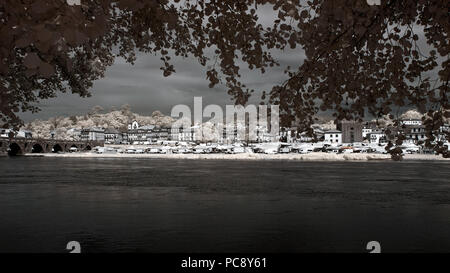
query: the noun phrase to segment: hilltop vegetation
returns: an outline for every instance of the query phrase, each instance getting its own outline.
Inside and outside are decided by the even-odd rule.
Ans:
[[[24,125],[24,129],[31,131],[33,133],[33,137],[50,138],[53,131],[54,133],[54,137],[61,139],[76,139],[77,137],[76,129],[90,128],[94,127],[111,128],[122,130],[126,130],[128,124],[135,120],[140,124],[145,125],[152,124],[162,126],[170,126],[175,121],[171,117],[166,116],[159,111],[154,111],[151,116],[146,116],[135,113],[132,112],[129,105],[122,105],[119,110],[112,110],[108,112],[104,112],[104,109],[100,106],[93,107],[90,112],[84,115],[65,117],[54,117],[47,120],[35,120]]]

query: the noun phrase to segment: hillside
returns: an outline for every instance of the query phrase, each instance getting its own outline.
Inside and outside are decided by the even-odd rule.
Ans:
[[[145,116],[133,113],[128,105],[123,105],[120,110],[113,110],[109,112],[103,113],[103,109],[99,106],[94,107],[88,114],[79,116],[61,117],[56,117],[45,120],[40,120],[38,119],[25,124],[24,128],[32,132],[34,137],[49,138],[51,137],[51,132],[55,132],[55,138],[72,140],[77,138],[74,129],[79,129],[95,127],[110,128],[114,128],[120,130],[126,130],[128,124],[135,120],[140,124],[145,125],[153,124],[163,126],[170,126],[175,121],[171,117],[166,116],[159,111],[153,112],[151,116]]]

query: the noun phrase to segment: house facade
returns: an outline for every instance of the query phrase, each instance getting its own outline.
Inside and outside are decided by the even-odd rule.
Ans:
[[[367,135],[367,137],[368,141],[373,144],[382,144],[387,143],[387,137],[385,133],[383,131],[379,130],[375,130],[371,132]]]
[[[121,144],[123,140],[123,136],[121,132],[120,132],[116,129],[112,128],[108,128],[104,130],[105,140],[106,143],[115,144]]]
[[[363,127],[362,130],[362,135],[363,139],[369,139],[367,138],[368,134],[369,134],[374,130],[371,128]]]
[[[148,142],[152,140],[153,130],[155,126],[153,125],[148,125],[146,126],[136,127],[134,126],[128,127],[132,129],[128,129],[127,134],[128,142],[132,143],[135,142]]]
[[[80,137],[82,141],[101,141],[99,142],[105,141],[105,130],[102,128],[94,128],[96,127],[93,128],[83,129],[82,128]]]
[[[342,132],[338,130],[329,130],[324,132],[324,142],[334,144],[341,144],[343,143],[342,138]]]
[[[15,132],[14,130],[10,129],[0,129],[0,137],[10,137],[10,135],[14,135],[14,137],[21,138],[32,138],[32,132],[30,131],[21,129],[21,130]]]
[[[337,130],[341,131],[342,133],[342,143],[348,143],[361,142],[363,141],[363,137],[362,132],[363,126],[361,122],[353,121],[349,121],[343,120],[338,122],[337,126]]]
[[[414,125],[412,126],[407,126],[404,130],[404,132],[406,136],[406,142],[414,144],[417,144],[426,140],[427,138],[425,130],[425,126],[421,125]]]
[[[196,127],[190,127],[185,129],[183,128],[169,128],[168,131],[168,135],[170,139],[170,140],[179,141],[185,141],[187,142],[192,141],[196,141]]]

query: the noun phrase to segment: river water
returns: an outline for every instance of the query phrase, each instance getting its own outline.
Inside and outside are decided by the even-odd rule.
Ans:
[[[368,241],[379,241],[383,252],[450,252],[450,167],[448,162],[331,162],[203,160],[117,159],[95,158],[97,159],[4,157],[0,161],[0,252],[68,252],[65,248],[68,241],[79,241],[83,252],[367,252],[366,245]]]

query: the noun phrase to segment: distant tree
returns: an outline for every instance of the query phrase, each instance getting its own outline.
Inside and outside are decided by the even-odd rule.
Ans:
[[[72,125],[76,125],[76,124],[78,120],[76,116],[70,116],[69,118],[72,123]]]
[[[58,128],[60,123],[63,118],[64,117],[53,117],[49,119],[49,121],[51,125],[52,130],[54,130]]]
[[[153,118],[162,117],[165,115],[163,114],[159,111],[154,111],[152,114],[152,116]]]
[[[90,116],[94,116],[99,114],[104,111],[104,108],[98,105],[97,105],[93,107],[92,107],[89,113]]]
[[[120,108],[120,109],[122,113],[122,114],[126,114],[131,112],[131,108],[129,104],[123,104]]]
[[[298,57],[305,55],[305,60],[294,67],[285,68],[287,79],[262,95],[263,101],[280,105],[282,124],[288,125],[296,119],[303,120],[303,128],[312,133],[311,125],[316,114],[322,111],[331,111],[336,119],[360,119],[369,114],[378,117],[390,113],[394,107],[414,107],[426,114],[424,123],[430,135],[450,116],[449,104],[450,52],[449,38],[450,25],[448,0],[426,0],[414,1],[382,0],[380,5],[368,5],[367,1],[357,0],[310,1],[288,0],[151,0],[147,1],[137,0],[82,0],[80,5],[74,5],[75,1],[51,0],[27,1],[5,0],[0,2],[0,117],[6,127],[23,123],[15,113],[22,111],[38,111],[35,102],[56,96],[59,91],[70,91],[84,97],[90,95],[89,89],[95,80],[103,76],[106,69],[118,55],[133,64],[136,50],[161,56],[163,76],[168,76],[175,71],[169,52],[176,56],[197,58],[200,64],[207,67],[206,75],[211,87],[222,82],[227,86],[227,91],[238,104],[245,104],[253,91],[241,82],[241,63],[262,72],[278,63],[272,56],[273,51],[300,47]],[[260,23],[258,13],[260,7],[273,9],[274,21],[265,27]]]
[[[118,128],[120,132],[123,132],[127,131],[128,128],[127,125],[123,125]]]

